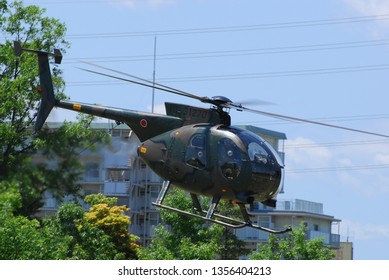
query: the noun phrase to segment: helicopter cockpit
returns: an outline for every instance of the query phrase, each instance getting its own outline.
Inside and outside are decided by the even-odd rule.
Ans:
[[[250,201],[252,195],[257,196],[262,196],[264,193],[273,195],[279,192],[282,183],[282,179],[284,171],[283,169],[284,165],[282,160],[278,153],[269,143],[259,136],[249,131],[234,127],[220,127],[219,130],[225,130],[224,135],[230,137],[222,138],[218,143],[219,167],[223,176],[230,181],[238,178],[242,170],[244,161],[250,161],[251,179],[249,185],[250,193],[245,194]],[[267,197],[259,197],[262,199],[267,199]]]
[[[264,140],[258,142],[258,138],[252,139],[252,136],[248,137],[246,132],[242,134],[240,138],[245,142],[247,146],[247,150],[250,160],[253,162],[265,164],[276,164],[281,167],[284,166],[283,162],[278,153],[269,143]]]
[[[244,145],[244,149],[246,150],[250,160],[252,162],[266,165],[267,164],[275,165],[279,167],[283,167],[284,165],[282,160],[277,151],[266,141],[259,136],[251,132],[237,128],[228,127],[228,131],[232,132],[234,134],[239,138]],[[229,139],[228,144],[224,142],[224,146],[229,146],[233,149],[225,152],[231,156],[234,150],[237,143],[233,144],[233,140]]]

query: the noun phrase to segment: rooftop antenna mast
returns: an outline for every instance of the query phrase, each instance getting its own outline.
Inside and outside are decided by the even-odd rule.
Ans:
[[[153,69],[153,79],[152,96],[152,113],[154,113],[154,102],[155,88],[155,84],[156,68],[156,49],[157,41],[157,37],[155,34],[154,43],[154,52]]]

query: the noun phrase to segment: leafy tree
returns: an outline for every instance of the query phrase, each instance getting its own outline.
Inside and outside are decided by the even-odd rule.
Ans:
[[[39,221],[35,219],[31,220],[22,216],[15,216],[13,213],[15,209],[21,206],[21,195],[16,191],[17,187],[7,182],[1,182],[0,187],[0,259],[24,260],[27,259],[61,259],[65,258],[68,245],[70,239],[53,233],[49,229],[42,227]]]
[[[85,217],[86,213],[80,205],[75,203],[65,203],[60,207],[58,211],[52,219],[48,219],[43,223],[50,233],[54,233],[65,238],[69,238],[69,240],[64,259],[112,259],[123,258],[122,254],[116,249],[110,237],[102,230],[87,223]]]
[[[35,119],[40,97],[36,90],[39,86],[38,73],[38,64],[35,56],[28,54],[23,54],[19,59],[14,56],[12,39],[21,41],[25,47],[50,51],[56,45],[60,45],[63,52],[68,44],[64,39],[66,26],[55,19],[44,17],[45,10],[35,6],[24,7],[22,2],[16,2],[9,4],[3,0],[0,3],[1,12],[0,25],[1,31],[6,40],[0,49],[0,104],[2,104],[0,111],[0,137],[1,141],[0,176],[4,178],[8,176],[14,168],[18,168],[21,161],[24,157],[25,153],[35,149],[39,143],[39,139],[31,138],[31,132],[29,128]],[[54,65],[53,76],[53,81],[56,94],[60,95],[64,87],[64,83],[61,77],[61,71]]]
[[[16,216],[0,214],[0,259],[22,260],[37,259],[65,259],[67,249],[70,241],[69,237],[62,237],[53,234],[47,228],[41,228],[40,222],[35,219],[31,220],[23,216]]]
[[[66,30],[66,26],[58,20],[45,16],[45,10],[35,6],[24,6],[22,2],[9,3],[5,0],[0,0],[0,29],[6,40],[0,48],[0,180],[16,181],[22,197],[22,207],[17,209],[18,213],[29,216],[43,205],[42,198],[45,192],[50,191],[59,201],[66,194],[76,195],[81,187],[76,183],[82,172],[81,165],[78,160],[78,156],[81,151],[92,146],[96,142],[105,138],[101,134],[88,129],[92,118],[82,115],[77,123],[65,122],[63,126],[54,130],[45,129],[35,134],[31,127],[35,121],[40,98],[37,90],[39,86],[38,73],[38,65],[36,56],[24,53],[18,59],[14,56],[12,39],[20,41],[24,47],[49,51],[56,47],[65,52],[69,44],[64,38]],[[62,71],[54,64],[52,68],[54,90],[57,98],[65,98],[63,92],[65,84],[62,78]],[[32,157],[37,154],[47,160],[38,164],[33,164]]]
[[[96,204],[91,207],[92,211],[86,212],[78,203],[64,203],[54,216],[41,221],[14,214],[16,208],[21,207],[21,197],[17,190],[17,187],[7,182],[0,182],[0,259],[22,260],[37,259],[52,259],[57,260],[74,259],[103,259],[110,260],[115,259],[136,258],[138,247],[135,243],[136,237],[127,232],[128,220],[122,211],[117,212],[117,206],[110,206],[111,210],[107,215],[101,215],[108,210],[103,207],[104,211],[99,211],[100,207],[107,204]],[[116,202],[115,200],[100,195],[96,198],[91,197],[90,201],[105,201]],[[92,209],[97,206],[97,213]],[[89,216],[96,216],[92,221]]]
[[[286,236],[278,237],[274,234],[270,235],[267,243],[258,245],[258,250],[248,256],[252,260],[329,260],[334,258],[334,252],[328,247],[323,244],[323,239],[317,238],[310,240],[306,239],[306,233],[307,227],[302,223],[299,228],[295,228],[292,232],[287,233]]]
[[[209,223],[205,223],[200,219],[184,216],[174,212],[166,210],[162,210],[161,215],[165,225],[161,225],[156,227],[150,247],[142,248],[140,255],[140,259],[182,259],[186,260],[193,259],[214,259],[218,258],[227,259],[235,259],[239,256],[248,252],[244,248],[244,243],[236,238],[236,236],[229,230],[219,225]],[[187,211],[193,211],[193,207],[191,199],[187,196],[185,192],[177,188],[173,188],[166,198],[164,203]]]
[[[16,182],[12,182],[2,181],[4,182],[0,182],[0,213],[11,213],[17,209],[21,207],[21,198],[20,194],[17,189],[17,184]]]
[[[85,202],[91,206],[93,206],[97,204],[106,204],[110,206],[117,204],[118,199],[115,197],[108,197],[102,194],[103,193],[99,193],[97,194],[93,194],[87,195],[84,199]]]
[[[125,212],[129,211],[129,208],[125,206],[120,206],[114,205],[118,202],[116,198],[109,198],[105,197],[101,194],[92,194],[85,197],[85,202],[91,205],[91,207],[85,216],[85,224],[101,229],[104,233],[108,235],[118,251],[124,254],[125,259],[136,259],[138,254],[139,246],[135,243],[139,238],[127,231],[130,224],[130,217],[124,214]]]

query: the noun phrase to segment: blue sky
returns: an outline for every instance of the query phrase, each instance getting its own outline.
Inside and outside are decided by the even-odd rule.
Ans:
[[[155,37],[157,42],[156,81],[202,96],[224,95],[237,102],[258,99],[274,103],[266,106],[246,104],[255,109],[335,124],[389,135],[388,88],[389,58],[389,2],[384,0],[333,0],[265,1],[243,0],[80,0],[76,1],[42,0],[25,2],[47,8],[47,15],[58,18],[66,24],[71,47],[65,55],[62,67],[67,84],[66,93],[73,100],[144,111],[151,111],[151,90],[83,72],[75,67],[93,68],[79,62],[84,60],[149,79],[153,77],[153,58]],[[233,124],[250,124],[286,133],[288,139],[285,143],[286,161],[285,193],[279,199],[296,198],[323,203],[325,213],[342,220],[340,231],[343,241],[347,238],[354,243],[354,259],[389,259],[389,139],[306,124],[287,122],[249,113],[231,112]],[[160,112],[164,101],[181,102],[199,106],[207,106],[194,100],[157,92],[155,96],[155,110]],[[53,121],[73,118],[66,111],[58,110],[49,118]]]

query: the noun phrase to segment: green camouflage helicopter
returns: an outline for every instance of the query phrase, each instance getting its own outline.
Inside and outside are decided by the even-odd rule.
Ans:
[[[53,107],[57,107],[114,120],[128,125],[139,139],[141,143],[138,148],[138,154],[150,168],[164,180],[159,196],[152,205],[233,228],[249,227],[272,233],[283,233],[291,230],[290,226],[282,230],[274,230],[253,224],[245,206],[258,201],[274,208],[276,204],[276,196],[280,190],[284,175],[284,165],[277,152],[261,137],[249,131],[231,125],[229,109],[252,112],[278,118],[327,126],[385,137],[389,136],[328,124],[251,109],[235,103],[223,96],[201,97],[159,84],[148,84],[88,70],[90,72],[147,86],[195,99],[212,105],[210,109],[166,102],[166,115],[148,113],[55,99],[48,56],[55,56],[55,63],[61,63],[62,55],[58,49],[52,53],[22,48],[21,43],[14,41],[14,51],[16,56],[20,56],[23,51],[32,52],[38,55],[41,102],[35,125],[35,131],[40,130]],[[196,214],[162,204],[171,184],[190,192]],[[239,220],[215,213],[220,199],[237,202],[244,220]],[[197,195],[212,197],[208,210],[202,209]],[[140,81],[150,82],[132,75]]]

